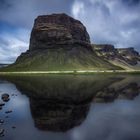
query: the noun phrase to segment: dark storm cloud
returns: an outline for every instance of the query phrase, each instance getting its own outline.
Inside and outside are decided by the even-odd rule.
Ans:
[[[123,3],[129,6],[133,6],[139,4],[140,4],[140,0],[122,0],[122,2],[125,2]]]
[[[31,28],[31,27],[36,16],[44,14],[56,13],[60,13],[64,12],[70,14],[70,11],[73,0],[1,0],[0,3],[0,21],[8,22],[9,23],[20,27]]]
[[[75,0],[75,2],[73,6],[72,11],[74,17],[80,19],[86,26],[91,38],[92,42],[97,43],[106,43],[113,44],[117,47],[134,47],[138,50],[140,51],[140,38],[139,40],[140,34],[140,0],[88,0],[87,1],[83,0]]]

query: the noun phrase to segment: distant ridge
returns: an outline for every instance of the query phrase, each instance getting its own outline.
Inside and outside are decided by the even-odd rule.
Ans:
[[[125,48],[116,48],[112,45],[106,44],[92,44],[92,47],[96,54],[97,55],[101,58],[117,66],[121,67],[125,69],[138,70],[140,69],[140,57],[139,52],[136,51],[133,47]]]
[[[6,67],[10,64],[5,64],[1,63],[0,66],[0,68],[5,67]]]

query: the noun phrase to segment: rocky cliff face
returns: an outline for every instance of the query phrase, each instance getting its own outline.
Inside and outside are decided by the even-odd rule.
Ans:
[[[135,49],[131,47],[132,48],[116,48],[112,45],[104,44],[99,45],[93,44],[92,46],[93,50],[97,53],[96,54],[106,60],[107,60],[112,63],[120,66],[124,68],[130,68],[132,69],[139,68],[140,59],[140,55],[139,54]]]
[[[62,47],[71,46],[77,44],[84,46],[89,46],[90,44],[90,39],[85,27],[84,26],[81,22],[70,17],[65,14],[51,14],[53,15],[42,16],[38,16],[35,20],[34,26],[31,33],[30,45],[29,50],[44,49]]]
[[[127,61],[128,59],[128,63],[131,65],[135,65],[139,63],[138,62],[140,61],[140,56],[138,52],[133,48],[119,48],[121,49],[117,49],[119,55],[120,55]]]
[[[117,53],[117,49],[115,49],[113,45],[107,44],[100,44],[96,45],[98,44],[93,44],[92,47],[94,51],[95,51],[97,55],[102,57],[103,56],[106,58],[111,58],[115,56],[116,54],[117,56],[118,51]]]

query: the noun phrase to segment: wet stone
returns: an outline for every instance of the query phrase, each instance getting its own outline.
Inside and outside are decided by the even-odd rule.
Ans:
[[[17,94],[13,94],[10,96],[15,96],[13,97],[17,96]]]
[[[0,129],[0,137],[3,137],[4,136],[4,132],[5,130],[4,129]]]
[[[13,126],[11,127],[14,129],[17,127]]]
[[[1,98],[4,102],[8,102],[10,100],[9,95],[10,94],[5,93],[3,94],[2,94]]]
[[[6,103],[1,103],[0,101],[0,107],[4,106],[5,104]]]
[[[5,112],[7,114],[12,112],[12,110],[9,110]]]
[[[3,124],[4,122],[4,120],[0,119],[0,124]]]

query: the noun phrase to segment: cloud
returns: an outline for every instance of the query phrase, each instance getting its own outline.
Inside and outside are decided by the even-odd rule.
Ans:
[[[60,13],[64,12],[70,14],[71,4],[72,6],[73,0],[37,0],[1,0],[0,3],[0,21],[2,21],[10,23],[10,24],[25,28],[27,28],[31,29],[34,20],[38,15],[54,13]]]
[[[116,0],[118,1],[112,0],[108,0],[104,1],[100,0],[75,0],[75,1],[72,8],[72,15],[82,21],[85,25],[86,26],[91,38],[91,41],[95,43],[104,43],[113,44],[117,47],[136,47],[140,52],[140,42],[139,38],[140,34],[140,0]]]
[[[25,35],[29,36],[28,35],[28,31],[24,30],[19,30],[14,33],[2,33],[0,36],[0,63],[11,63],[15,61],[18,56],[19,56],[21,52],[25,52],[27,50],[29,45],[27,40],[26,39]]]

